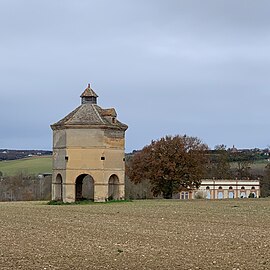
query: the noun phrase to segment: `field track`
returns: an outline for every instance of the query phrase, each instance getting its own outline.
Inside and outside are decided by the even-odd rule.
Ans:
[[[0,203],[0,226],[1,232],[0,245],[0,269],[94,269],[236,269],[270,269],[270,199],[241,199],[243,200],[201,201],[187,201],[153,200],[118,203],[83,205],[47,205],[43,202],[26,202]]]

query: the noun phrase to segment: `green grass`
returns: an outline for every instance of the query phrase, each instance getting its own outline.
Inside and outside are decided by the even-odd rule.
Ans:
[[[36,175],[40,173],[51,173],[52,171],[52,157],[50,156],[44,156],[42,157],[34,157],[16,160],[8,161],[1,161],[0,164],[0,170],[3,174],[5,176],[11,176],[15,175],[19,173],[32,174]]]

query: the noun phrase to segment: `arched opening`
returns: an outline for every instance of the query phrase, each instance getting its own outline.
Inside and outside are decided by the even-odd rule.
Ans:
[[[87,200],[94,200],[94,180],[90,175],[86,174],[82,174],[77,177],[76,182],[75,195],[76,193],[76,201]]]
[[[54,200],[58,201],[62,201],[63,199],[63,192],[62,185],[63,183],[61,174],[57,174],[55,181],[55,189]]]
[[[208,185],[206,188],[206,199],[211,199],[211,195],[210,188]]]
[[[119,194],[119,181],[118,177],[114,174],[115,175],[110,176],[108,183],[108,200],[118,200],[120,199]]]
[[[182,191],[181,194],[181,198],[182,200],[186,200],[189,199],[189,192],[185,191]]]
[[[247,197],[252,198],[256,198],[257,196],[256,197],[256,192],[250,192],[249,196]]]
[[[233,199],[234,197],[234,193],[233,188],[231,185],[229,188],[228,197],[229,199]]]
[[[224,192],[220,191],[218,193],[218,199],[223,199],[223,193]]]
[[[245,191],[241,191],[240,194],[240,198],[246,198],[246,192]]]

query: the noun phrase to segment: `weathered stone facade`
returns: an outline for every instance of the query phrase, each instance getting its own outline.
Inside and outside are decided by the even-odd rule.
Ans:
[[[128,127],[117,120],[117,115],[115,109],[103,109],[97,105],[97,94],[91,89],[90,83],[81,96],[82,100],[82,104],[72,112],[55,124],[51,125],[53,132],[53,165],[52,200],[61,200],[65,202],[72,202],[83,199],[90,199],[96,201],[104,201],[107,199],[120,199],[124,198],[125,158],[125,132]]]

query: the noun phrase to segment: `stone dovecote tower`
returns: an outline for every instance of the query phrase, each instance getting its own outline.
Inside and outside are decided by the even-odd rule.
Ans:
[[[98,96],[89,85],[81,95],[81,105],[61,120],[51,126],[53,133],[53,168],[52,191],[52,199],[67,202],[73,202],[77,200],[88,199],[96,201],[104,201],[108,199],[120,199],[124,198],[125,158],[125,132],[129,126],[122,123],[117,120],[117,114],[114,108],[104,109],[97,105],[97,100]]]

